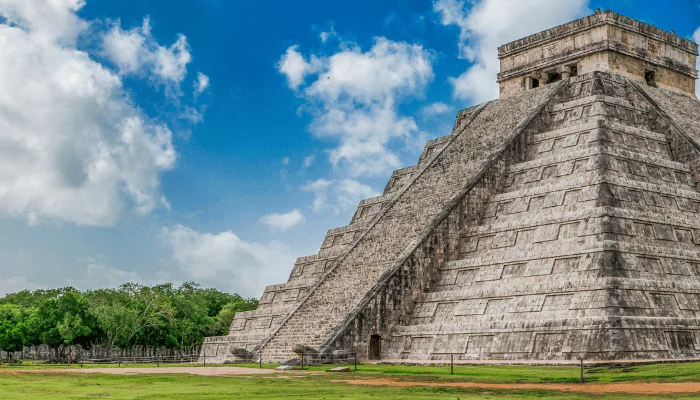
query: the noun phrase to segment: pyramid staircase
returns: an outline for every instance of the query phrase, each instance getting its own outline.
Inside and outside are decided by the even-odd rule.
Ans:
[[[231,325],[227,336],[206,337],[203,355],[211,362],[233,362],[251,358],[259,344],[270,335],[299,303],[307,292],[322,276],[353,242],[361,236],[375,217],[387,206],[392,198],[411,178],[413,174],[429,160],[434,153],[440,151],[449,137],[445,136],[428,141],[425,146],[417,165],[394,171],[381,196],[362,200],[353,216],[349,225],[329,230],[317,254],[298,258],[286,283],[266,287],[256,310],[237,313]],[[461,121],[471,115],[475,108],[461,110],[456,120]],[[234,350],[238,351],[242,359],[234,357]]]

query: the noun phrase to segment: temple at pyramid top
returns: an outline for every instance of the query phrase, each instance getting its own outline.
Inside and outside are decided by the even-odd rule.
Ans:
[[[595,71],[616,73],[631,79],[683,92],[695,97],[695,84],[698,74],[695,68],[698,51],[698,44],[672,33],[610,11],[599,11],[594,14],[503,45],[499,49],[500,71],[498,75],[501,97],[505,97],[570,77]]]
[[[700,103],[695,96],[697,44],[643,23],[606,11],[501,46],[500,98],[459,111],[452,131],[427,142],[416,164],[393,172],[381,196],[363,200],[347,225],[329,230],[317,254],[298,258],[286,282],[266,287],[257,310],[237,313],[226,336],[206,338],[201,355],[213,362],[263,361],[268,362],[332,362],[350,357],[417,363],[453,360],[461,362],[497,360],[507,362],[538,361],[700,359]]]

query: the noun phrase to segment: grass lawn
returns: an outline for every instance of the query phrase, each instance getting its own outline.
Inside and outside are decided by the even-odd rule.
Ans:
[[[389,377],[402,379],[407,378],[414,381],[424,378],[431,381],[460,380],[473,382],[496,383],[567,383],[580,382],[580,368],[575,366],[493,366],[479,365],[475,366],[459,365],[454,365],[454,375],[450,375],[450,366],[416,366],[366,365],[360,364],[356,374]],[[700,382],[700,363],[674,363],[645,365],[626,367],[599,367],[585,368],[585,377],[587,382],[632,382],[636,381],[665,382]],[[326,371],[330,366],[311,366],[304,369],[319,371]],[[237,364],[237,366],[246,366],[252,368],[259,368],[258,364]],[[263,368],[274,368],[278,365],[264,365]]]
[[[591,395],[549,391],[527,390],[502,391],[498,390],[442,388],[429,388],[363,387],[331,382],[339,377],[321,376],[289,377],[207,377],[188,375],[141,375],[129,376],[107,375],[75,375],[55,374],[21,374],[0,376],[0,399],[89,399],[98,398],[121,399],[303,399],[415,399],[419,400],[460,399],[526,399],[533,398],[556,399],[588,399]],[[663,398],[659,396],[641,396],[609,395],[594,397],[608,399]],[[675,396],[667,398],[694,398],[691,396]]]
[[[62,370],[80,366],[0,366],[0,399],[89,399],[98,398],[121,399],[368,399],[376,400],[387,399],[535,399],[623,399],[700,398],[700,395],[647,396],[615,395],[595,395],[542,390],[498,390],[433,387],[378,387],[356,386],[332,381],[340,379],[368,379],[387,378],[410,381],[445,381],[452,380],[493,383],[565,383],[578,381],[579,370],[575,367],[481,366],[455,366],[455,375],[449,375],[449,367],[430,367],[370,365],[359,365],[357,373],[329,374],[324,372],[328,367],[311,367],[319,373],[298,375],[230,376],[160,375],[156,374],[138,375],[72,374]],[[621,368],[596,368],[587,370],[588,382],[700,382],[700,363],[682,364],[666,364]],[[46,372],[16,373],[28,369],[42,369]],[[272,364],[264,368],[274,368]]]

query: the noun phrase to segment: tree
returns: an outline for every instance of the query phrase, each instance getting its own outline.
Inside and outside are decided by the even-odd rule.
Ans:
[[[45,344],[54,350],[57,360],[66,357],[65,349],[70,349],[72,345],[80,345],[84,348],[89,348],[99,335],[99,329],[95,318],[84,295],[75,289],[70,287],[59,290],[53,297],[44,297],[34,310],[30,323],[33,333],[33,342]]]
[[[185,350],[202,343],[205,336],[226,334],[233,318],[237,312],[251,310],[257,307],[257,299],[246,299],[237,294],[228,294],[215,289],[204,289],[196,283],[188,282],[176,287],[170,283],[151,287],[135,284],[126,284],[117,289],[106,289],[90,291],[83,293],[70,287],[61,289],[23,291],[0,298],[0,307],[10,307],[13,311],[13,323],[4,323],[4,347],[19,346],[18,335],[22,336],[23,344],[28,346],[46,344],[54,351],[57,359],[66,358],[66,351],[76,344],[86,349],[99,342],[110,349],[114,348],[129,349],[136,345],[151,349],[164,348]],[[21,316],[15,315],[18,309]]]
[[[227,334],[230,326],[237,312],[241,312],[255,310],[258,305],[258,300],[253,298],[245,299],[237,295],[238,299],[225,305],[219,312],[216,318],[216,322],[212,326],[210,333],[213,336],[221,336]]]
[[[163,321],[172,321],[172,310],[164,297],[157,291],[145,286],[137,284],[124,284],[117,290],[110,289],[106,290],[100,290],[90,293],[89,301],[95,316],[98,321],[106,339],[106,345],[123,349],[131,348],[136,344],[135,338],[146,329],[157,326]]]
[[[27,344],[27,329],[24,322],[25,318],[20,308],[14,305],[0,305],[0,349],[8,353],[11,362],[11,353],[21,351]]]

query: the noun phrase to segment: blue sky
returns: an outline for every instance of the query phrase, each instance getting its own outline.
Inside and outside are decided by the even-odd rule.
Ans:
[[[0,294],[30,288],[72,285],[82,289],[118,285],[130,280],[145,283],[193,281],[250,296],[260,296],[265,285],[285,282],[296,257],[316,253],[328,229],[347,224],[359,200],[380,193],[393,169],[414,164],[427,139],[449,134],[456,111],[496,97],[497,45],[591,13],[597,8],[609,9],[691,38],[700,26],[700,1],[479,0],[303,2],[204,0],[0,0],[0,160],[0,243]]]

